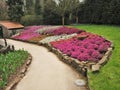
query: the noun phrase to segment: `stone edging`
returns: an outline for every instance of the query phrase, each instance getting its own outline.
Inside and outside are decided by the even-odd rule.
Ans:
[[[32,60],[32,55],[31,57],[30,53],[26,61],[22,66],[23,67],[18,68],[17,73],[16,75],[12,75],[15,77],[12,78],[12,82],[8,82],[7,87],[6,85],[5,90],[14,90],[15,87],[20,80],[25,76],[29,66],[30,65]],[[14,79],[13,80],[13,78],[14,78]],[[10,81],[11,81],[11,80],[10,79]]]
[[[100,70],[101,66],[105,65],[108,61],[112,53],[113,48],[111,47],[109,48],[108,49],[108,50],[103,57],[98,63],[91,65],[91,68],[92,72],[95,72]]]

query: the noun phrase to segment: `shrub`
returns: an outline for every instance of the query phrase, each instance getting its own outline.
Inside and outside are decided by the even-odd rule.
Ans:
[[[7,81],[10,75],[14,73],[14,75],[17,68],[18,68],[24,63],[28,56],[28,52],[23,50],[19,50],[14,52],[9,52],[9,53],[5,55],[1,54],[0,57],[0,90],[4,88],[7,83]]]
[[[21,22],[22,24],[26,26],[31,25],[38,25],[42,24],[42,16],[40,15],[35,16],[37,15],[26,15],[22,17]]]

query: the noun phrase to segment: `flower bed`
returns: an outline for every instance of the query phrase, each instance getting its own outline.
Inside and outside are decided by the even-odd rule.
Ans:
[[[80,33],[84,31],[85,30],[80,30],[75,28],[67,27],[60,27],[54,30],[53,29],[51,30],[46,31],[43,33],[47,34],[56,35],[67,34]]]
[[[31,38],[40,36],[40,34],[35,32],[37,30],[44,27],[45,26],[30,26],[26,28],[25,27],[24,31],[17,35],[12,37],[13,38],[22,40],[26,40],[31,39]]]
[[[43,34],[48,34],[45,32],[49,32],[50,30],[50,32],[55,30],[63,26],[44,26],[44,28],[41,28],[35,31],[38,33]]]
[[[51,42],[51,45],[55,48],[61,51],[62,53],[72,57],[73,58],[78,59],[80,61],[91,61],[98,62],[103,56],[109,47],[110,47],[111,43],[102,37],[97,35],[91,34],[88,35],[88,33],[84,34],[78,34],[76,37],[65,40],[55,41],[56,42]],[[86,37],[82,38],[84,37],[82,35],[86,35]],[[80,37],[81,36],[81,39]]]
[[[32,27],[32,30],[31,27],[27,27],[24,32],[21,33],[21,37],[25,35],[25,36],[30,35],[30,33],[38,34],[38,36],[36,35],[30,36],[30,39],[29,37],[23,38],[19,38],[23,41],[26,41],[35,43],[46,46],[50,49],[52,49],[54,53],[58,54],[61,57],[65,60],[66,59],[70,64],[73,61],[78,63],[79,62],[82,67],[90,67],[90,65],[98,63],[100,63],[100,66],[105,60],[100,61],[105,55],[109,48],[110,50],[109,52],[111,53],[111,42],[100,36],[96,34],[91,34],[93,33],[86,32],[83,30],[79,30],[71,27],[55,26],[35,26],[37,27]],[[74,67],[76,65],[75,63]],[[78,67],[79,69],[79,64]],[[67,57],[69,58],[66,58]]]
[[[69,34],[79,33],[84,32],[83,30],[79,30],[74,28],[69,27],[57,26],[29,26],[25,28],[24,31],[18,34],[17,34],[11,38],[22,40],[23,42],[23,40],[26,41],[30,41],[37,42],[43,39],[43,36],[45,39],[44,35],[48,35],[48,36],[52,35],[56,35]]]

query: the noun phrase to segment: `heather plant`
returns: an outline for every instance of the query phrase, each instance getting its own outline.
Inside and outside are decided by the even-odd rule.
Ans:
[[[77,59],[81,61],[93,61],[98,62],[103,56],[109,47],[110,47],[111,43],[111,42],[108,41],[102,37],[97,35],[90,35],[90,32],[88,36],[89,37],[84,38],[86,39],[80,40],[79,41],[78,36],[65,40],[55,41],[56,42],[51,42],[51,45],[55,48],[59,50],[64,54],[68,54],[67,55]],[[80,37],[80,34],[79,35]]]
[[[23,40],[27,40],[31,38],[40,36],[40,34],[35,32],[37,30],[41,28],[43,28],[43,26],[30,26],[26,28],[25,27],[24,31],[19,34],[20,35],[13,36],[13,38]]]
[[[84,31],[85,30],[81,30],[74,28],[68,27],[62,26],[64,27],[57,28],[57,29],[45,32],[46,34],[59,35],[63,34],[67,34],[80,33]]]
[[[49,32],[56,30],[57,28],[60,28],[61,26],[44,26],[44,28],[41,28],[36,31],[37,32],[41,34],[49,34]],[[48,33],[47,32],[48,32]]]

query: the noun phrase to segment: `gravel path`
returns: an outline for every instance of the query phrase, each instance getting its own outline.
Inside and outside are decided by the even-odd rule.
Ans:
[[[39,46],[32,44],[22,42],[18,41],[11,40],[7,40],[9,44],[15,45],[15,49],[20,49],[24,48],[26,50],[33,56],[33,60],[28,71],[26,75],[18,84],[16,88],[16,90],[88,90],[84,87],[79,87],[74,84],[75,80],[83,78],[80,76],[67,65],[60,61],[54,54],[50,52],[45,48],[41,46]]]

